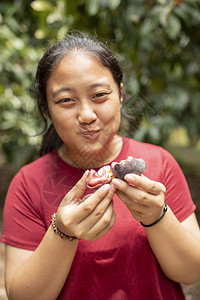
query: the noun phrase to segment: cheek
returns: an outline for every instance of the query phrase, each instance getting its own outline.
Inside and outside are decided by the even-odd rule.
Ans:
[[[120,105],[115,105],[117,106],[112,106],[108,108],[108,109],[103,112],[106,119],[107,117],[108,122],[113,122],[114,125],[116,122],[116,126],[119,122],[120,124],[121,116],[121,109]]]
[[[51,116],[51,120],[54,125],[55,129],[62,140],[69,139],[73,139],[74,130],[71,129],[75,129],[75,125],[72,117],[68,114],[61,112],[56,113],[55,110],[54,112]]]
[[[104,116],[108,118],[103,119],[106,121],[104,122],[105,128],[105,132],[106,136],[112,136],[118,132],[120,126],[121,118],[121,114],[120,110],[116,110],[116,109],[111,113],[113,114],[106,113],[106,115],[104,111]]]
[[[71,116],[71,114],[64,109],[58,109],[54,108],[53,110],[49,109],[51,117],[51,119],[53,123],[63,127],[66,126],[72,122],[73,118],[73,116]]]

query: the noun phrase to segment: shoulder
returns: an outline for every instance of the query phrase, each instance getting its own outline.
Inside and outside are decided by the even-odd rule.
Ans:
[[[53,162],[54,158],[54,154],[53,153],[49,153],[45,155],[26,165],[21,168],[14,177],[12,181],[13,182],[17,184],[20,182],[24,182],[28,183],[29,181],[34,179],[35,180],[39,181],[46,177],[55,167],[55,165]]]
[[[19,190],[22,195],[24,192],[30,196],[29,197],[33,199],[35,197],[35,193],[42,193],[42,194],[51,192],[52,193],[59,193],[63,192],[64,194],[73,187],[83,174],[84,171],[81,171],[69,165],[62,161],[57,152],[54,150],[49,153],[26,165],[20,169],[11,182],[9,189],[9,191]],[[49,194],[47,195],[44,197],[49,197]]]
[[[24,166],[23,166],[21,170],[26,171],[31,171],[29,170],[33,171],[36,170],[36,172],[39,168],[43,168],[42,169],[46,167],[50,164],[51,164],[53,156],[54,156],[54,153],[52,152],[49,153],[44,155],[45,156],[40,157],[32,162]]]
[[[123,147],[127,150],[132,152],[134,157],[134,153],[136,155],[151,157],[151,158],[156,156],[158,159],[158,157],[163,158],[172,158],[172,155],[166,150],[160,146],[152,144],[139,141],[130,138],[124,137],[123,138]]]

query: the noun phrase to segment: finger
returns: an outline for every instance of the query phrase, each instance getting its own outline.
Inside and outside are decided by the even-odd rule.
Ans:
[[[110,186],[109,184],[106,185],[102,186],[99,190],[87,197],[89,198],[83,197],[87,199],[83,202],[79,201],[79,205],[74,206],[73,204],[71,205],[67,205],[63,204],[62,210],[62,214],[63,216],[66,212],[67,217],[64,222],[66,227],[71,227],[73,223],[73,227],[77,231],[73,234],[76,235],[74,236],[81,237],[82,233],[88,230],[88,226],[87,228],[79,226],[78,226],[87,216],[91,215],[91,214],[97,205],[97,202],[100,202],[107,194],[109,192]],[[57,216],[59,216],[60,209],[58,209],[58,213]]]
[[[136,188],[133,187],[135,186],[131,186],[127,183],[126,182],[119,179],[113,179],[112,182],[116,189],[116,193],[119,198],[128,206],[129,206],[129,204],[137,199],[137,191],[140,191]]]
[[[88,235],[89,239],[93,240],[97,240],[98,239],[104,235],[113,227],[116,215],[113,209],[113,203],[110,203],[104,214],[94,226],[88,231]]]
[[[160,215],[163,210],[164,201],[164,197],[161,196],[163,195],[154,195],[138,190],[138,199],[134,198],[130,198],[126,195],[118,190],[116,194],[119,196],[119,197],[129,209],[132,215],[136,220],[141,221],[147,224],[151,224],[152,223],[159,218]]]
[[[113,181],[113,185],[117,186],[117,190],[116,194],[129,208],[139,210],[140,208],[157,205],[157,203],[163,203],[163,197],[164,197],[163,193],[160,193],[156,195],[134,186],[130,185],[127,183],[123,181],[117,179],[114,183],[114,179]]]
[[[79,216],[79,222],[80,222],[85,218],[91,214],[99,203],[104,199],[109,192],[111,188],[110,184],[105,184],[87,198],[86,199],[85,201],[81,202],[77,208],[76,214]],[[84,198],[85,200],[85,197]]]
[[[166,192],[166,188],[165,187],[162,183],[154,181],[150,179],[143,175],[139,176],[135,174],[127,174],[125,177],[125,179],[128,183],[133,185],[138,188],[142,189],[149,193],[156,195],[161,194],[159,193],[164,193]]]
[[[113,186],[114,186],[117,191],[120,191],[126,194],[127,193],[127,189],[129,189],[129,184],[128,186],[127,182],[124,181],[117,178],[114,178],[112,181]]]
[[[102,237],[110,231],[114,225],[116,217],[116,215],[114,211],[113,210],[112,215],[110,222],[104,229],[99,232],[98,233],[95,238],[94,240],[97,240]]]
[[[63,200],[63,203],[61,203],[61,207],[65,205],[69,204],[73,202],[79,202],[80,197],[82,196],[85,191],[87,187],[86,178],[88,173],[88,169],[83,175],[82,177],[76,184],[66,195]]]
[[[112,206],[113,204],[112,200],[114,195],[114,189],[111,187],[108,193],[97,205],[90,214],[85,217],[85,218],[81,220],[81,225],[88,230],[90,230],[102,217],[105,213],[108,208],[109,204],[110,205]],[[90,201],[92,199],[91,197]]]
[[[140,211],[144,208],[149,206],[155,201],[152,197],[152,195],[137,189],[131,188],[130,187],[126,189],[126,195],[125,193],[118,190],[117,191],[116,193],[123,203],[132,210],[136,210]]]

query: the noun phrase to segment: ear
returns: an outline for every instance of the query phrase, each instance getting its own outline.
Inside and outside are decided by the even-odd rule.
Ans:
[[[122,82],[120,85],[120,103],[122,103],[124,99],[123,100],[123,96],[124,86]]]
[[[51,120],[51,117],[48,107],[47,108],[45,111],[45,116]]]

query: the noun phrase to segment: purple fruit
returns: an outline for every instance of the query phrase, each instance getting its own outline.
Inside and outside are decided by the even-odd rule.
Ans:
[[[141,175],[146,169],[146,165],[143,159],[138,159],[130,157],[128,157],[127,160],[124,160],[119,163],[113,163],[112,166],[111,166],[114,177],[124,180],[125,175],[131,173],[138,174],[136,175]]]

